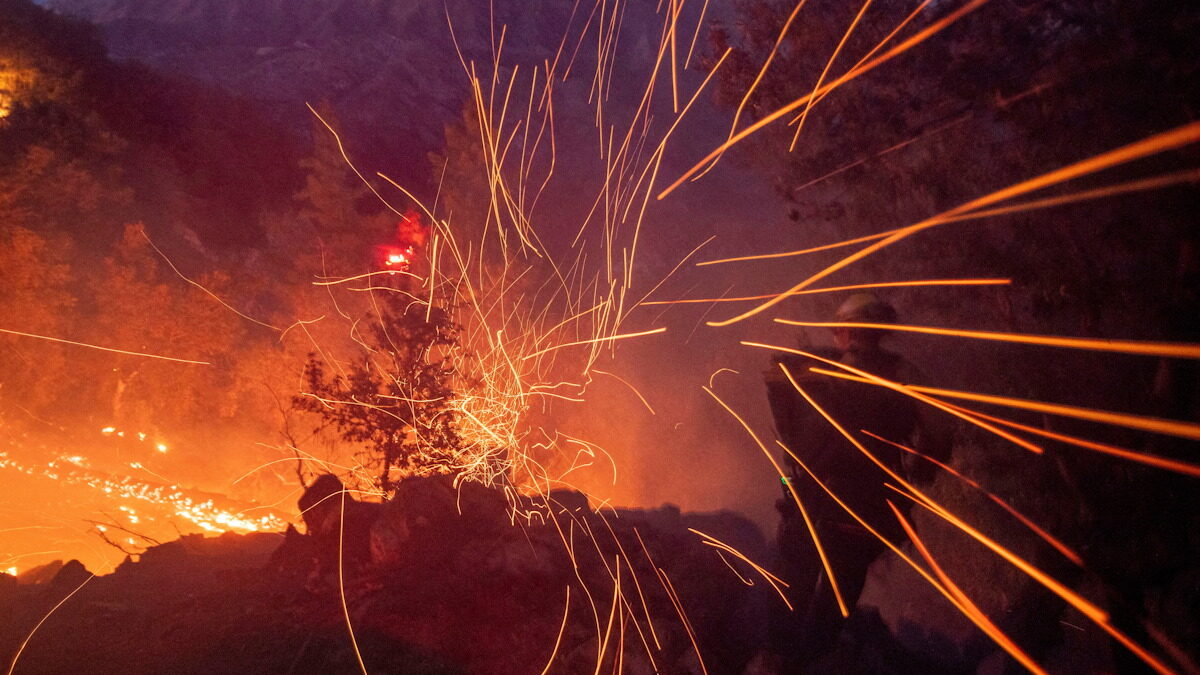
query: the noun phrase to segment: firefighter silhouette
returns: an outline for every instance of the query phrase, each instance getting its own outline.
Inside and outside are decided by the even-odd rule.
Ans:
[[[813,400],[886,466],[909,481],[921,483],[930,479],[933,464],[869,434],[901,444],[940,461],[947,459],[950,448],[941,426],[929,418],[925,405],[890,389],[811,373],[810,367],[836,368],[807,357],[777,353],[765,375],[768,397],[780,440],[851,509],[880,534],[896,544],[904,539],[903,530],[888,504],[889,499],[901,508],[903,499],[885,485],[889,475],[856,448],[806,401],[784,374],[781,364]],[[844,620],[827,573],[800,510],[785,483],[784,498],[776,502],[782,516],[777,535],[782,577],[790,583],[794,612],[780,612],[772,622],[772,648],[788,673],[835,644]],[[807,473],[785,454],[789,482],[800,498],[822,546],[846,609],[852,613],[864,586],[869,566],[887,547],[836,503]],[[900,384],[920,382],[920,375],[907,360],[883,347],[886,330],[837,326],[834,336],[835,350],[805,350]],[[838,308],[836,322],[889,324],[897,321],[896,310],[871,293],[853,295]]]

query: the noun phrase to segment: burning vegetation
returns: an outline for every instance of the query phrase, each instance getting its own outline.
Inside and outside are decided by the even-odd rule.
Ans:
[[[368,96],[336,91],[303,108],[303,126],[251,88],[203,83],[109,57],[91,24],[18,0],[0,18],[0,501],[0,643],[10,672],[76,671],[105,663],[122,672],[265,671],[458,672],[957,672],[986,669],[1196,671],[1198,383],[1200,259],[1194,221],[1197,148],[1195,10],[1122,3],[915,2],[598,2],[559,6],[413,9],[344,0],[334,23],[370,46],[331,51],[326,15],[304,4],[255,26],[257,76],[309,59],[384,54],[405,21],[437,21],[439,52],[419,75],[456,94],[453,116],[428,114],[439,141],[425,162],[382,157],[361,134]],[[58,5],[108,23],[110,45],[155,50],[156,40],[124,35],[127,7],[65,0]],[[677,488],[684,504],[749,511],[697,515],[675,507],[635,508]],[[70,636],[84,636],[88,651],[55,650]],[[205,27],[178,45],[204,45]]]

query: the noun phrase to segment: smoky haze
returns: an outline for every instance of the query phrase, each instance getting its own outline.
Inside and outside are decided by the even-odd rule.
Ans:
[[[11,417],[35,428],[19,450],[30,464],[45,464],[75,443],[110,443],[107,475],[141,462],[166,477],[141,476],[148,484],[183,484],[199,493],[290,508],[297,489],[279,431],[299,439],[310,425],[283,412],[298,385],[305,344],[277,347],[268,333],[197,296],[124,226],[135,221],[178,267],[248,314],[279,326],[312,316],[320,297],[294,276],[310,250],[287,239],[314,191],[306,181],[341,161],[316,155],[329,138],[304,104],[326,111],[364,175],[386,172],[428,202],[437,193],[456,227],[477,228],[483,188],[467,106],[469,85],[445,24],[448,12],[463,56],[489,74],[495,33],[479,3],[406,2],[270,3],[58,0],[53,7],[97,24],[116,68],[135,68],[141,78],[137,89],[104,91],[122,79],[107,70],[80,104],[109,110],[96,100],[141,98],[174,87],[183,93],[149,98],[163,109],[140,130],[107,123],[125,149],[89,148],[94,213],[59,213],[41,246],[64,265],[81,260],[87,275],[107,274],[124,314],[97,296],[59,305],[97,328],[88,341],[112,345],[126,313],[144,318],[121,344],[186,357],[210,353],[219,366],[213,381],[193,381],[160,363],[154,372],[66,350],[41,357],[87,383],[86,405],[55,418],[56,402]],[[979,27],[986,20],[1009,26],[1013,19],[998,10],[956,28],[972,37],[959,68],[939,69],[956,42],[933,43],[927,56],[896,61],[814,109],[803,143],[787,156],[790,128],[731,150],[713,170],[646,208],[631,296],[638,298],[668,276],[649,301],[779,293],[838,258],[839,251],[797,258],[696,267],[695,261],[804,248],[899,227],[1044,171],[1181,123],[1177,105],[1155,94],[1124,96],[1105,114],[1140,119],[1137,125],[1062,118],[1064,111],[1110,104],[1116,97],[1079,91],[1080,70],[1044,73],[1033,63],[1006,64],[992,80],[976,72],[1004,39]],[[597,360],[583,403],[555,402],[544,416],[555,428],[604,448],[571,482],[612,504],[740,510],[768,531],[774,527],[778,477],[744,430],[700,387],[710,385],[771,446],[774,437],[762,379],[770,353],[741,346],[743,339],[784,346],[829,343],[825,330],[785,328],[762,315],[723,329],[704,325],[746,308],[746,304],[645,305],[631,314],[621,333],[665,327],[666,333],[615,343],[611,358]],[[969,224],[976,244],[964,247],[962,229],[938,230],[823,281],[822,285],[964,276],[1012,278],[1017,290],[1009,297],[978,289],[916,289],[888,293],[905,322],[987,329],[1180,340],[1151,289],[1172,287],[1186,198],[1172,193],[1160,198],[1128,197],[1115,207],[1083,205],[1066,220],[1037,221],[1038,215]],[[1031,358],[1019,348],[952,346],[938,339],[895,337],[892,342],[936,384],[980,391],[1001,390],[1111,408],[1146,409],[1131,392],[1148,389],[1148,367],[1123,357],[1073,356]],[[555,172],[532,218],[548,249],[565,259],[583,250],[596,262],[606,252],[595,213],[578,249],[570,246],[602,190],[607,132],[596,130],[595,51],[586,43],[557,95]],[[743,48],[683,118],[657,175],[660,188],[675,180],[726,137],[745,74],[762,61],[762,35],[741,35],[736,8],[714,5],[707,20],[725,32],[701,31],[692,68],[678,72],[682,106],[715,61],[721,35]],[[527,74],[554,56],[565,30],[577,39],[586,16],[571,17],[570,3],[498,3],[494,24],[506,26],[500,83],[518,66]],[[602,122],[624,132],[650,76],[661,24],[651,3],[626,5]],[[364,235],[346,244],[353,272],[368,268],[371,248],[392,235],[396,222],[359,186],[326,181],[324,190],[344,193]],[[179,401],[177,417],[115,409],[122,394],[183,399],[182,385],[230,392],[223,401]],[[788,299],[787,317],[827,320],[844,294]],[[175,455],[101,433],[116,415],[145,421],[116,430],[164,439]],[[189,342],[176,330],[152,331],[172,305],[197,308],[180,323],[206,327]],[[659,85],[652,103],[653,125],[661,130],[675,118],[670,86]],[[787,83],[775,81],[742,121],[759,118]],[[96,556],[89,534],[46,546]],[[207,133],[175,143],[172,129],[215,119]],[[96,167],[114,157],[131,158],[121,177],[102,176]],[[60,192],[28,189],[29,205],[55,204]],[[157,264],[154,280],[122,277],[121,269]],[[76,239],[79,255],[52,255],[59,239]],[[62,55],[63,62],[94,68],[98,55]],[[29,390],[57,388],[59,380],[21,383]],[[140,300],[139,291],[165,294],[157,306]],[[234,484],[235,479],[267,462],[281,462]],[[680,23],[690,29],[700,8],[690,7]],[[23,525],[33,506],[7,514]],[[42,332],[68,327],[47,316]],[[5,402],[27,403],[6,386]],[[335,452],[319,438],[313,452]],[[1174,157],[1155,169],[1176,169]]]

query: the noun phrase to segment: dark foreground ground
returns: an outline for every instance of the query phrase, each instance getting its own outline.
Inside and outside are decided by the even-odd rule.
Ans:
[[[749,566],[703,542],[701,531],[759,561],[771,559],[763,537],[752,524],[735,514],[691,515],[670,507],[649,511],[622,510],[593,513],[578,493],[555,494],[553,519],[511,520],[501,494],[480,488],[457,491],[441,480],[412,480],[388,506],[345,501],[344,527],[339,528],[342,500],[316,486],[306,495],[306,533],[189,536],[151,549],[107,576],[94,577],[76,562],[30,570],[18,580],[0,576],[0,656],[6,666],[37,624],[65,597],[75,592],[36,629],[18,657],[16,673],[330,673],[360,670],[347,626],[347,613],[366,669],[373,673],[541,673],[552,659],[551,673],[603,672],[756,674],[776,672],[767,653],[767,624],[777,597]],[[1016,672],[991,645],[946,615],[935,600],[901,587],[918,584],[880,559],[863,598],[881,609],[863,607],[852,618],[839,642],[817,661],[817,672]],[[1111,653],[1089,633],[1072,634],[1045,655],[1056,672],[1113,672]]]

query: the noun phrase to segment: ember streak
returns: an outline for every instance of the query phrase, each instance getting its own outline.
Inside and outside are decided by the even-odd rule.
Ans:
[[[69,78],[51,66],[75,62],[36,34],[0,53],[0,139],[18,149],[0,211],[19,225],[1,234],[0,570],[28,581],[50,560],[81,559],[93,574],[168,548],[186,535],[257,534],[225,541],[281,540],[268,568],[304,594],[305,620],[334,625],[359,671],[367,672],[373,640],[407,623],[393,607],[434,593],[468,597],[475,582],[495,594],[499,575],[517,570],[544,615],[532,617],[544,668],[707,672],[751,662],[742,633],[721,644],[719,626],[744,598],[815,624],[813,608],[828,590],[850,641],[872,621],[904,625],[903,609],[886,616],[867,602],[867,563],[890,593],[919,578],[924,597],[974,627],[969,648],[1045,673],[1048,647],[1027,627],[997,616],[1014,608],[1010,596],[1054,603],[1110,644],[1094,657],[1106,666],[1137,664],[1161,674],[1194,669],[1192,647],[1179,645],[1195,619],[1178,621],[1135,571],[1158,562],[1109,560],[1114,539],[1100,526],[1132,527],[1104,500],[1199,476],[1194,415],[1199,338],[1192,327],[1135,325],[1124,317],[1156,315],[1129,278],[1172,294],[1160,313],[1194,316],[1195,235],[1175,227],[1171,191],[1195,190],[1200,125],[1162,101],[1163,113],[1027,160],[1011,156],[1018,137],[1033,153],[1051,141],[1015,129],[1041,128],[1047,115],[1016,108],[1089,101],[1070,81],[1097,67],[1128,76],[1129,66],[1102,60],[1015,72],[1002,58],[1025,20],[1052,44],[1025,47],[1070,53],[1073,41],[1127,28],[1060,26],[1071,11],[1044,19],[985,0],[855,4],[670,0],[639,8],[627,0],[576,3],[563,16],[560,39],[543,55],[495,13],[445,9],[447,62],[459,70],[463,119],[445,126],[436,182],[377,168],[329,101],[307,105],[313,152],[269,199],[222,175],[254,165],[265,183],[273,156],[247,139],[256,137],[251,113],[172,143],[170,133],[127,153],[137,138],[121,95],[99,105],[89,86],[119,80],[122,66]],[[612,508],[685,485],[693,504],[731,506],[701,492],[739,495],[731,505],[766,504],[782,482],[781,512],[799,512],[813,579],[789,577],[795,532],[752,554],[667,507],[655,513]],[[957,445],[947,458],[845,419],[823,384],[884,393],[954,426]],[[846,477],[812,462],[830,447],[796,447],[762,400],[761,370],[792,389],[809,433],[875,472],[855,477],[886,493],[885,523],[845,495]],[[912,337],[934,377],[889,375],[809,343],[826,330]],[[1045,227],[1051,235],[1009,233],[1013,220],[1128,203],[1151,243],[1112,227],[1086,242],[1070,226]],[[855,292],[900,293],[921,320],[832,319],[824,309]],[[742,178],[766,166],[792,209],[792,223],[754,233],[755,196],[771,192]],[[995,170],[922,165],[906,172],[901,153],[966,164],[977,138],[1002,138]],[[849,590],[835,521],[885,554],[859,564],[857,586]],[[55,612],[70,612],[93,575],[38,612],[38,621],[23,627],[10,672]],[[216,234],[232,213],[256,223],[261,244],[221,253]],[[818,644],[811,655],[759,643],[758,666],[785,669],[841,647]],[[943,61],[993,63],[996,90],[959,105],[977,83]],[[880,456],[881,448],[936,471],[921,483]],[[147,185],[180,183],[178,202],[212,205],[213,214],[177,206]],[[656,23],[625,51],[626,12]],[[87,161],[121,157],[122,172],[89,174]],[[713,200],[740,220],[695,217]],[[75,211],[58,207],[59,182],[79,194]],[[862,109],[898,117],[894,124],[864,123]],[[728,598],[696,597],[696,589],[738,587]],[[421,588],[428,579],[455,578],[463,588]],[[441,550],[496,547],[478,559]],[[29,25],[58,20],[30,4]],[[721,98],[732,123],[705,107]],[[187,164],[201,147],[212,166]],[[277,47],[261,47],[255,59],[272,59]]]

